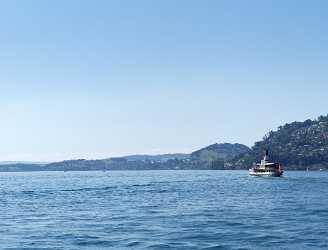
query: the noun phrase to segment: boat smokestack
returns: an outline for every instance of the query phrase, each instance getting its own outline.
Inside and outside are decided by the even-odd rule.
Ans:
[[[269,151],[270,150],[266,149],[264,159],[263,158],[264,162],[268,161],[269,157]]]

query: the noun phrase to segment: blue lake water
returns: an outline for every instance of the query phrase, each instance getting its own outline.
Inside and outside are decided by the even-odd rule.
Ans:
[[[46,172],[24,173],[0,173],[0,249],[220,249],[328,249],[328,172],[286,172],[284,178],[268,178],[250,177],[246,171],[120,171],[118,172]]]

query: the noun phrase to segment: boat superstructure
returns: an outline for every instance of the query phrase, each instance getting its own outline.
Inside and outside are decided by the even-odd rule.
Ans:
[[[283,168],[281,164],[279,163],[275,163],[269,162],[269,152],[270,151],[266,150],[264,158],[262,159],[260,163],[256,164],[250,169],[249,170],[249,174],[253,176],[262,176],[277,177],[281,177],[283,174]]]

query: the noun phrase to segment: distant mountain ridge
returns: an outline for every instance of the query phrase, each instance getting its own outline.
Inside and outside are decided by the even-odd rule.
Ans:
[[[276,131],[271,131],[265,135],[261,141],[256,142],[252,148],[237,143],[233,144],[229,143],[216,143],[187,154],[140,155],[134,155],[96,160],[86,160],[82,159],[57,162],[46,164],[11,162],[8,164],[0,164],[0,171],[66,171],[111,170],[155,170],[180,169],[247,169],[255,162],[259,162],[263,156],[265,150],[269,149],[271,160],[282,163],[287,170],[303,170],[308,169],[313,170],[328,169],[328,115],[326,116],[321,116],[314,120],[309,119],[303,122],[292,122],[279,127]]]
[[[183,160],[181,159],[186,159],[190,157],[190,154],[185,154],[180,153],[176,154],[168,154],[150,155],[132,155],[120,157],[130,161],[136,161],[140,160],[141,161],[148,161],[146,160],[153,161],[158,161],[165,162],[169,160],[176,159]]]
[[[68,171],[107,170],[158,170],[181,169],[223,169],[225,161],[237,156],[238,154],[247,152],[250,150],[247,146],[240,144],[234,144],[225,143],[221,144],[214,144],[193,152],[190,154],[172,154],[150,155],[134,155],[119,157],[115,157],[99,160],[84,160],[86,159],[70,160],[45,164],[23,164],[19,163],[15,164],[0,165],[0,171]]]
[[[230,160],[234,158],[239,155],[247,153],[250,151],[250,148],[242,144],[234,143],[236,144],[226,143],[220,143],[222,144],[215,143],[199,150],[192,152],[191,155],[192,158],[197,158],[205,160],[211,160],[220,158],[224,160]]]
[[[30,164],[43,165],[48,163],[46,162],[39,162],[23,161],[0,161],[0,165],[7,165],[22,164]]]

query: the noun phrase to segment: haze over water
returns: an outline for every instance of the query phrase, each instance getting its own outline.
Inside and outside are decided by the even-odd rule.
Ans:
[[[220,249],[328,249],[328,172],[287,172],[284,178],[262,178],[250,177],[246,171],[119,171],[117,172],[56,172],[0,173],[0,249]]]

